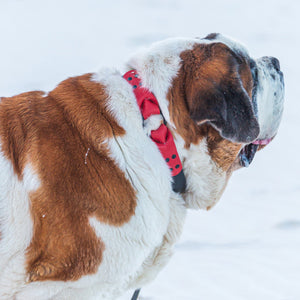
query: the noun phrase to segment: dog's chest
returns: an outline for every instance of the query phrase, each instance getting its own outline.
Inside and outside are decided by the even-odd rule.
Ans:
[[[101,282],[108,280],[113,283],[117,287],[136,288],[140,287],[153,280],[159,272],[168,262],[172,255],[174,245],[178,240],[181,234],[186,214],[186,210],[182,198],[178,195],[173,194],[169,199],[165,199],[169,206],[162,208],[157,207],[155,202],[150,203],[155,199],[149,199],[143,198],[138,201],[137,212],[132,218],[129,223],[119,228],[114,228],[101,224],[95,219],[90,219],[90,222],[96,233],[103,241],[106,246],[103,257],[103,260],[97,272],[97,281]]]

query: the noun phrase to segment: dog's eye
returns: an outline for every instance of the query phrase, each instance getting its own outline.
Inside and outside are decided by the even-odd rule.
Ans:
[[[257,68],[256,67],[252,69],[251,68],[252,77],[254,82],[257,80],[258,74]]]
[[[251,60],[250,63],[250,67],[252,75],[253,80],[253,84],[255,85],[257,81],[258,77],[258,72],[256,64],[254,60]]]

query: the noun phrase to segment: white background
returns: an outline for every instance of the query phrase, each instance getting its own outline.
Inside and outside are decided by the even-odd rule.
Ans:
[[[189,213],[182,238],[175,249],[175,254],[171,262],[161,273],[155,282],[142,290],[141,299],[164,300],[186,299],[215,300],[278,300],[300,300],[300,127],[300,81],[299,70],[300,40],[299,1],[293,0],[278,1],[266,0],[243,1],[239,0],[212,0],[208,1],[190,0],[112,0],[108,1],[94,0],[75,1],[59,0],[44,1],[38,0],[0,0],[0,96],[7,96],[34,89],[51,90],[56,84],[70,76],[96,71],[104,66],[120,66],[138,48],[167,37],[175,36],[202,37],[211,32],[221,32],[242,41],[254,57],[269,55],[278,57],[285,75],[286,87],[285,111],[280,130],[275,140],[264,150],[257,154],[250,168],[236,172],[218,205],[211,211],[195,211]],[[130,292],[121,299],[130,299]]]

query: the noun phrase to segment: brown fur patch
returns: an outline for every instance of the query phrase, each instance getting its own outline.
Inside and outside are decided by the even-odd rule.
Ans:
[[[191,112],[194,106],[200,91],[203,91],[202,94],[206,94],[225,83],[234,85],[234,80],[239,77],[243,86],[251,99],[252,85],[252,77],[249,65],[245,58],[240,57],[236,57],[226,45],[219,43],[213,44],[198,44],[191,50],[187,50],[181,54],[182,64],[178,75],[174,80],[168,94],[170,113],[171,119],[176,127],[176,131],[184,139],[187,149],[191,143],[197,144],[203,137],[207,137],[208,151],[212,158],[224,171],[228,170],[236,158],[241,148],[241,144],[232,142],[221,137],[217,130],[207,124],[205,119],[198,123],[194,122],[191,117]]]
[[[241,148],[241,144],[234,143],[223,138],[220,135],[217,131],[210,126],[208,130],[207,141],[207,143],[208,151],[213,161],[224,171],[228,171],[238,155]]]
[[[172,121],[176,127],[176,132],[184,139],[186,148],[189,148],[191,143],[197,144],[203,135],[202,134],[202,128],[197,125],[190,117],[189,110],[185,98],[185,84],[184,86],[185,78],[185,74],[182,69],[176,78],[174,78],[172,86],[168,92],[167,99],[169,99],[169,105],[170,117]]]
[[[16,173],[21,180],[25,164],[30,163],[41,182],[40,188],[30,194],[31,207],[34,229],[32,241],[27,252],[27,269],[31,281],[46,280],[76,280],[84,275],[95,273],[101,261],[105,246],[97,237],[89,224],[89,217],[96,217],[99,221],[115,226],[120,226],[129,220],[134,213],[136,205],[135,192],[124,174],[110,157],[105,141],[125,133],[106,108],[107,96],[101,84],[91,81],[91,74],[70,78],[63,82],[47,96],[40,92],[25,93],[11,98],[2,98],[0,106],[0,134],[3,152],[12,163]]]

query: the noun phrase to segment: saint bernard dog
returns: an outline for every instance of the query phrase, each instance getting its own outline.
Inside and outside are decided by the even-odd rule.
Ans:
[[[1,97],[0,105],[0,299],[32,300],[37,299],[115,299],[127,290],[139,288],[155,278],[171,257],[173,244],[179,239],[185,219],[187,209],[209,209],[218,202],[233,171],[249,165],[256,152],[270,142],[277,133],[283,109],[284,83],[278,60],[273,57],[251,58],[243,45],[219,34],[211,34],[202,39],[173,38],[157,43],[135,54],[121,72],[111,69],[70,78],[62,82],[51,92],[33,91],[10,97]],[[173,144],[165,152],[155,139],[155,135],[161,128]],[[181,169],[181,183],[176,191],[176,177],[171,164],[173,158],[177,161],[175,168]]]

